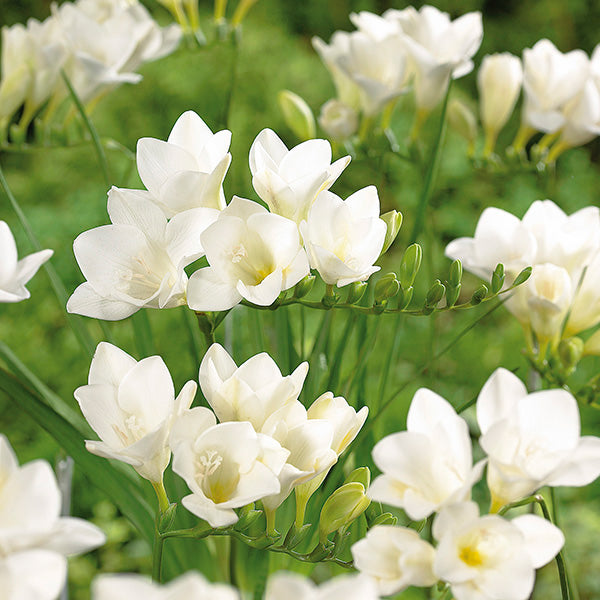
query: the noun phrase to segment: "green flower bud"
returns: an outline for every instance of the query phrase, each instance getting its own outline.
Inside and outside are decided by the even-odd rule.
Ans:
[[[528,280],[531,275],[532,271],[532,267],[530,266],[522,270],[516,278],[511,287],[515,287],[522,284],[523,283]]]
[[[301,298],[307,295],[311,290],[314,284],[316,277],[313,275],[306,275],[295,287],[293,296],[296,298]]]
[[[160,515],[158,526],[160,532],[164,532],[168,530],[172,525],[174,520],[177,507],[177,503],[171,503],[167,509]]]
[[[316,122],[312,111],[303,98],[288,90],[281,90],[278,95],[278,102],[286,123],[293,132],[302,142],[316,137]]]
[[[411,286],[404,290],[401,285],[401,292],[403,295],[402,299],[399,299],[399,308],[404,309],[408,307],[412,299],[414,291],[414,288]]]
[[[472,149],[476,140],[478,131],[477,120],[473,112],[466,103],[458,99],[451,99],[447,107],[448,124],[457,134],[466,139],[469,144],[470,149]]]
[[[335,491],[325,502],[321,511],[319,527],[320,543],[325,543],[329,534],[343,527],[347,526],[363,513],[370,504],[370,500],[365,493],[365,487],[359,482],[353,481],[343,485]]]
[[[395,516],[388,512],[387,512],[378,516],[369,523],[369,528],[373,527],[377,525],[396,525],[398,520]]]
[[[332,307],[339,302],[340,298],[339,294],[338,294],[333,285],[328,285],[325,294],[322,299],[322,303],[327,307]]]
[[[463,274],[463,270],[461,261],[457,259],[458,260],[453,261],[450,268],[449,279],[448,278],[449,287],[455,287],[460,286]]]
[[[387,251],[394,241],[401,227],[403,216],[400,212],[393,210],[386,213],[380,217],[386,224],[387,228],[383,248],[380,254],[383,254]]]
[[[400,284],[398,281],[395,273],[387,273],[378,280],[375,286],[374,295],[375,303],[379,304],[386,300],[395,296],[400,291]]]
[[[567,373],[572,373],[575,369],[577,365],[584,353],[584,341],[577,337],[572,337],[561,341],[558,347],[558,353],[561,361]]]
[[[405,289],[412,286],[420,267],[422,259],[422,249],[420,245],[415,243],[408,247],[405,252],[402,259],[399,272],[399,278],[403,289]]]
[[[19,127],[18,123],[14,123],[9,127],[10,135],[11,144],[12,143],[16,145],[20,145],[24,143],[26,138],[26,129]]]
[[[477,305],[483,301],[486,296],[488,292],[488,288],[485,284],[481,284],[473,293],[470,303],[473,305]]]
[[[491,281],[491,288],[493,293],[496,294],[503,288],[505,278],[504,265],[500,263],[496,267],[493,273]]]
[[[447,288],[446,293],[446,304],[449,308],[455,305],[459,297],[462,285],[458,283],[457,287]]]
[[[368,467],[364,466],[354,469],[346,478],[344,483],[357,482],[363,485],[366,490],[370,484],[370,471]]]
[[[425,301],[425,307],[430,308],[434,308],[440,301],[443,297],[446,289],[439,279],[437,278],[427,293]]]
[[[367,282],[354,282],[348,286],[348,293],[346,301],[349,304],[354,304],[358,302],[363,296],[368,286]]]

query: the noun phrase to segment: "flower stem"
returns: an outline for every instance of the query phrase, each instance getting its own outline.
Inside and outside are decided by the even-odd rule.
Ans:
[[[152,574],[153,581],[160,583],[161,581],[161,573],[163,550],[164,539],[161,535],[158,528],[158,522],[156,522],[153,547]]]
[[[159,505],[159,510],[161,514],[165,512],[169,508],[170,504],[164,485],[162,481],[158,482],[152,482],[152,485],[156,493]]]

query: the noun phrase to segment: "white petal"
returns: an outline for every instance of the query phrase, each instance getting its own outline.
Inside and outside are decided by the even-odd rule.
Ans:
[[[227,310],[238,304],[242,300],[242,296],[231,282],[222,280],[217,273],[216,269],[209,267],[205,267],[195,272],[189,279],[187,291],[188,306],[193,310],[198,311],[220,311]]]

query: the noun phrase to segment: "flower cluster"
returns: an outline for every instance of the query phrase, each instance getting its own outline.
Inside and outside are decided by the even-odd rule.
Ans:
[[[178,44],[181,34],[179,27],[175,25],[162,29],[156,23],[142,4],[136,0],[78,0],[53,7],[53,14],[42,22],[30,18],[26,25],[18,24],[2,29],[2,78],[0,82],[0,132],[4,129],[16,111],[24,105],[20,126],[24,129],[43,105],[48,102],[47,111],[50,117],[69,93],[61,77],[61,71],[65,73],[77,95],[84,104],[91,105],[103,95],[121,83],[137,83],[142,77],[135,72],[142,64],[162,57],[172,52]]]
[[[309,140],[289,150],[274,132],[267,129],[261,132],[252,145],[249,162],[255,190],[271,211],[256,202],[235,196],[226,206],[222,185],[232,157],[228,152],[231,136],[229,130],[213,134],[197,114],[189,111],[180,116],[166,141],[143,137],[137,144],[137,166],[145,190],[111,188],[108,195],[108,211],[112,224],[82,233],[74,242],[75,256],[87,281],[77,288],[66,306],[70,312],[108,320],[121,320],[143,307],[165,308],[186,304],[195,311],[220,311],[229,309],[244,300],[264,307],[272,304],[282,291],[288,290],[316,269],[327,284],[340,286],[367,280],[379,267],[374,266],[386,243],[387,224],[381,217],[376,188],[369,186],[343,200],[328,190],[348,164],[350,156],[331,162],[332,149],[326,140]],[[184,268],[205,255],[208,265],[196,271],[188,280]]]
[[[104,533],[97,527],[81,519],[60,516],[61,496],[54,473],[47,461],[37,460],[20,467],[16,457],[6,438],[0,434],[0,586],[2,597],[8,600],[34,599],[39,600],[54,600],[65,584],[67,565],[66,557],[88,551],[102,545],[105,540]]]
[[[220,345],[214,344],[203,358],[199,373],[200,386],[213,411],[203,407],[190,408],[197,386],[190,380],[175,400],[172,379],[162,359],[156,356],[137,361],[117,347],[103,341],[98,347],[91,364],[88,385],[76,389],[75,395],[84,415],[102,441],[87,441],[86,446],[90,452],[130,464],[144,477],[160,488],[173,450],[173,470],[185,480],[192,493],[182,499],[182,505],[214,527],[233,525],[238,519],[235,509],[261,499],[269,519],[294,488],[318,479],[316,487],[303,491],[299,500],[304,506],[327,472],[354,438],[366,420],[368,411],[366,407],[357,412],[342,398],[327,392],[317,399],[308,410],[297,400],[308,370],[307,362],[300,365],[291,375],[284,377],[268,354],[257,354],[239,367]]]
[[[341,128],[339,122],[342,114],[346,123],[350,122],[350,115],[360,112],[366,117],[374,117],[393,103],[413,85],[418,125],[444,97],[450,81],[468,74],[473,68],[472,57],[479,48],[483,33],[480,12],[468,13],[453,21],[444,13],[432,6],[425,5],[418,11],[412,6],[402,10],[390,9],[380,16],[365,11],[350,17],[357,30],[351,33],[336,32],[328,45],[317,37],[312,42],[333,77],[338,99],[328,101],[322,109],[320,124],[333,139],[348,137],[356,131]]]
[[[481,277],[488,277],[499,262],[505,266],[508,284],[527,264],[533,266],[531,278],[523,285],[519,287],[505,305],[516,316],[527,332],[532,332],[540,344],[556,346],[561,338],[567,338],[596,325],[600,320],[600,297],[597,284],[600,265],[600,212],[597,207],[589,206],[568,216],[551,200],[534,202],[521,220],[506,211],[496,208],[486,208],[480,218],[473,238],[460,238],[447,245],[446,254],[453,259],[460,259],[466,269]]]
[[[411,585],[430,586],[439,581],[449,585],[456,600],[509,597],[519,600],[528,598],[533,588],[535,569],[549,562],[561,549],[565,539],[559,529],[546,520],[534,515],[519,516],[509,521],[495,513],[511,503],[523,499],[543,486],[586,485],[600,475],[600,437],[580,437],[579,415],[575,399],[565,390],[549,390],[529,394],[516,375],[499,368],[485,384],[477,400],[477,418],[482,435],[479,442],[488,457],[473,466],[468,425],[443,398],[426,389],[417,390],[408,414],[407,431],[390,435],[379,442],[373,450],[374,463],[384,472],[373,483],[368,493],[371,498],[403,509],[411,519],[418,520],[436,513],[432,531],[436,547],[421,539],[414,529],[384,525],[376,525],[352,549],[355,566],[376,581],[381,595],[394,594]],[[480,478],[486,461],[488,486],[491,494],[491,513],[480,517],[478,505],[470,501],[471,486]]]

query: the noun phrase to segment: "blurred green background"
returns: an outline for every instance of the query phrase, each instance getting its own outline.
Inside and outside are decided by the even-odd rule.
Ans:
[[[102,138],[114,138],[133,151],[138,138],[149,136],[165,139],[178,116],[187,109],[196,110],[214,131],[228,125],[233,132],[233,162],[225,183],[228,200],[234,194],[256,199],[247,162],[248,148],[263,127],[275,129],[289,146],[297,143],[284,123],[276,102],[277,91],[288,88],[304,97],[315,112],[335,93],[330,78],[310,44],[313,34],[328,40],[335,29],[352,30],[347,14],[362,9],[380,13],[388,7],[403,8],[406,3],[378,1],[260,0],[245,21],[229,121],[226,112],[233,57],[232,45],[223,42],[204,49],[181,47],[175,54],[142,68],[143,80],[138,86],[121,86],[102,101],[92,117]],[[370,463],[369,447],[383,435],[403,428],[412,393],[421,386],[431,387],[457,407],[472,399],[495,368],[505,366],[526,380],[528,369],[520,350],[525,344],[517,321],[501,308],[488,316],[422,373],[420,367],[491,308],[489,304],[471,310],[426,318],[380,316],[357,322],[349,339],[340,375],[334,383],[328,379],[331,358],[349,318],[342,311],[333,315],[334,340],[313,360],[304,399],[308,404],[331,383],[355,406],[378,405],[395,389],[408,384],[355,457],[356,464]],[[422,241],[425,255],[420,294],[436,278],[445,279],[449,263],[442,253],[447,242],[461,235],[471,235],[483,207],[495,205],[522,216],[533,200],[550,197],[568,213],[599,201],[598,142],[570,151],[559,160],[555,173],[494,174],[475,168],[466,157],[466,143],[449,130]],[[56,251],[52,260],[70,292],[83,280],[72,254],[72,240],[82,231],[107,223],[105,185],[91,144],[69,148],[33,149],[29,152],[2,152],[0,158],[10,185],[24,209],[42,245]],[[546,36],[563,51],[579,47],[590,53],[599,40],[600,4],[589,0],[519,2],[519,0],[439,2],[435,6],[456,16],[475,9],[483,12],[484,40],[475,60],[477,66],[485,53],[508,51],[517,54]],[[15,305],[1,305],[0,338],[47,384],[76,408],[72,390],[86,382],[90,359],[81,352],[42,271],[28,284],[33,298]],[[110,543],[98,552],[72,560],[71,579],[75,598],[87,598],[86,588],[93,571],[148,570],[148,550],[111,503],[76,470],[73,497],[73,513],[93,519],[108,531]],[[403,212],[405,224],[393,248],[385,257],[382,272],[396,270],[411,229],[423,175],[414,167],[388,157],[353,160],[332,190],[343,196],[372,183],[378,186],[383,212],[395,208]],[[583,599],[600,598],[600,549],[596,542],[600,534],[599,484],[580,489],[559,490],[568,555]],[[261,350],[271,351],[286,375],[296,366],[277,335],[278,313],[255,313],[242,306],[230,315],[233,352],[238,363]],[[191,350],[183,308],[149,313],[156,351],[164,358],[179,389],[187,379],[197,379],[198,362]],[[0,425],[23,462],[42,456],[54,462],[59,448],[10,398],[0,397]],[[15,2],[0,0],[0,25],[47,17],[51,2],[39,0]],[[124,188],[141,186],[129,160],[116,150],[108,153],[113,183]],[[7,221],[16,235],[20,256],[32,251],[30,246],[4,195],[0,195],[0,218]],[[108,324],[117,344],[140,359],[130,321]],[[412,118],[412,105],[409,97],[400,100],[392,125],[400,141],[407,136]],[[555,565],[551,564],[539,579],[535,598],[560,598]],[[323,315],[307,312],[306,340],[295,345],[297,355],[313,345]],[[458,81],[452,92],[476,107],[475,72]],[[380,372],[395,338],[397,347],[385,393],[381,397]],[[598,433],[600,420],[593,410],[581,408],[585,432]],[[423,131],[422,148],[429,151],[439,113],[434,113]],[[517,113],[501,135],[499,147],[507,146],[519,126]],[[587,358],[582,365],[580,379],[598,372],[600,361]],[[161,23],[169,23],[169,14],[156,2],[145,3]],[[201,2],[204,29],[210,35],[212,3]],[[299,334],[299,308],[288,308],[294,333]],[[464,298],[480,283],[468,274],[464,282]],[[103,336],[94,322],[90,327],[98,342]],[[257,330],[263,331],[265,347],[258,341]]]

